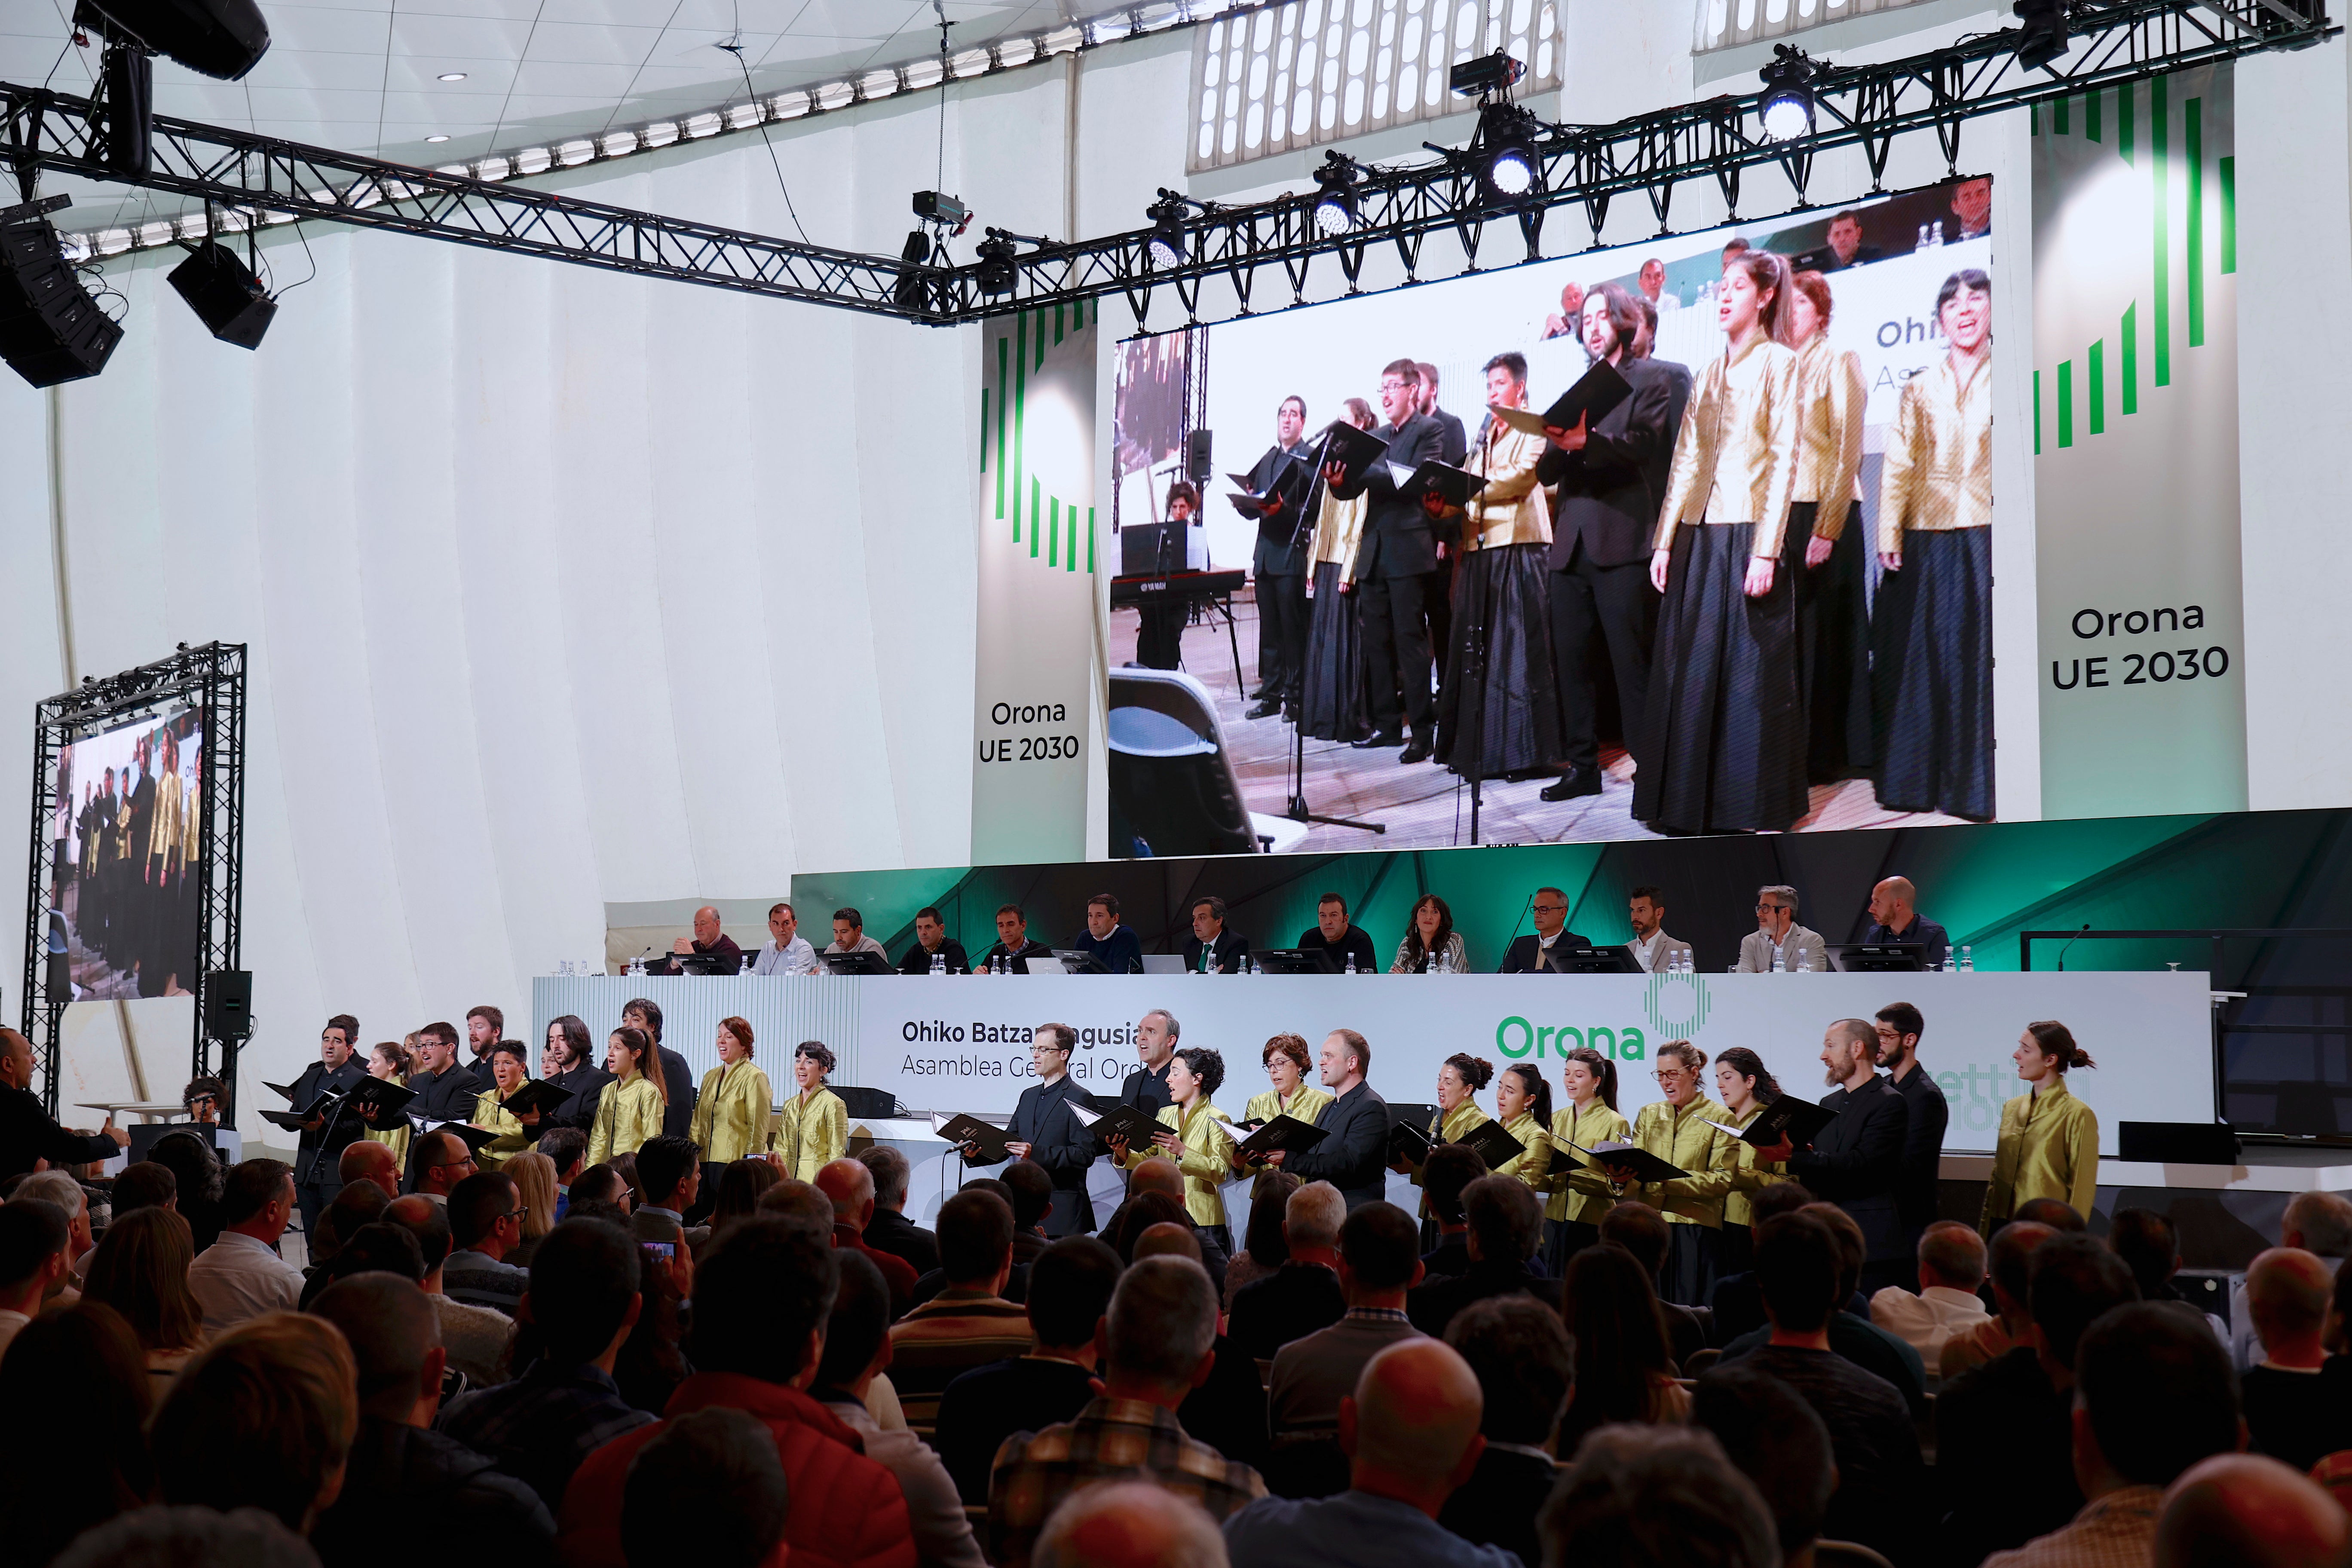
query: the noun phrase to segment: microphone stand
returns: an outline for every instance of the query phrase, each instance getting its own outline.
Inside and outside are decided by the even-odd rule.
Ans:
[[[352,1098],[348,1090],[337,1098],[332,1110],[321,1128],[319,1143],[313,1146],[309,1162],[298,1181],[298,1186],[311,1184],[319,1163],[330,1147],[331,1138],[339,1122],[348,1108]],[[306,1246],[312,1239],[306,1236]]]
[[[1288,795],[1286,814],[1294,821],[1347,827],[1385,836],[1388,825],[1375,820],[1315,813],[1306,797],[1303,730],[1306,675],[1301,670],[1299,701],[1292,708],[1287,721],[1292,731],[1286,781]],[[1328,428],[1316,451],[1314,474],[1297,521],[1294,526],[1293,547],[1307,552],[1308,581],[1313,582],[1315,563],[1311,560],[1314,530],[1310,520],[1314,515],[1330,442]],[[1260,619],[1261,659],[1264,636],[1264,619]]]

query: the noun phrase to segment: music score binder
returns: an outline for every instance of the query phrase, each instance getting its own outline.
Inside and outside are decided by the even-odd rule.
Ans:
[[[1491,414],[1517,431],[1541,436],[1547,426],[1565,430],[1574,428],[1581,418],[1588,432],[1633,393],[1629,381],[1607,361],[1599,361],[1571,387],[1542,412],[1489,405]]]

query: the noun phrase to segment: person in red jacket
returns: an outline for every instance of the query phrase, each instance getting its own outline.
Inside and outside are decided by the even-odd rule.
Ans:
[[[666,1409],[669,1420],[709,1407],[740,1410],[757,1418],[772,1434],[791,1499],[785,1538],[793,1568],[916,1568],[917,1555],[904,1498],[893,1474],[863,1453],[858,1436],[804,1392],[816,1372],[823,1336],[836,1292],[837,1270],[832,1247],[778,1216],[762,1215],[733,1225],[697,1268],[691,1357],[698,1372],[680,1384]],[[560,1553],[570,1568],[626,1568],[620,1529],[625,1479],[636,1452],[667,1427],[668,1420],[633,1431],[600,1447],[579,1468],[567,1489],[560,1522]]]

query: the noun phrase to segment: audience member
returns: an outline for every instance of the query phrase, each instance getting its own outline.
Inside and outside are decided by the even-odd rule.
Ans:
[[[0,1206],[0,1356],[37,1312],[49,1291],[67,1277],[69,1228],[64,1213],[52,1204],[34,1199],[12,1199]]]
[[[835,1219],[831,1200],[811,1184],[790,1177],[774,1184],[759,1199],[758,1213],[782,1218],[790,1226],[829,1246]]]
[[[990,1468],[1002,1443],[1015,1432],[1033,1431],[1072,1419],[1091,1399],[1100,1330],[1120,1273],[1116,1254],[1093,1237],[1076,1236],[1054,1242],[1033,1268],[1031,1298],[1025,1309],[1035,1344],[1024,1353],[962,1373],[949,1384],[939,1403],[933,1440],[965,1504],[977,1507],[987,1502]]]
[[[212,1146],[194,1132],[173,1131],[161,1135],[150,1148],[148,1158],[172,1171],[176,1186],[175,1206],[190,1226],[194,1247],[200,1256],[217,1238],[222,1224],[220,1209],[226,1173]]]
[[[1896,1286],[1885,1287],[1869,1299],[1871,1323],[1902,1339],[1918,1353],[1925,1367],[1937,1368],[1947,1341],[1990,1321],[1978,1292],[1985,1279],[1987,1247],[1973,1227],[1956,1221],[1939,1221],[1927,1226],[1919,1241],[1917,1255],[1918,1294]]]
[[[928,1441],[935,1432],[938,1406],[948,1384],[962,1373],[1024,1352],[1032,1342],[1024,1308],[1003,1299],[1002,1292],[1012,1265],[1013,1218],[1009,1205],[990,1192],[963,1191],[941,1205],[938,1232],[947,1287],[932,1300],[915,1309],[891,1327],[893,1383],[909,1427]]]
[[[719,1182],[717,1198],[707,1226],[688,1234],[691,1242],[698,1249],[733,1222],[758,1214],[760,1199],[784,1178],[776,1165],[764,1158],[751,1155],[726,1164]]]
[[[536,1151],[526,1151],[509,1159],[499,1169],[515,1183],[518,1205],[522,1210],[520,1241],[505,1251],[499,1260],[515,1268],[527,1270],[537,1248],[557,1222],[556,1169],[552,1161]]]
[[[154,1505],[129,1511],[82,1534],[55,1563],[55,1568],[318,1568],[319,1558],[305,1542],[261,1509],[245,1508],[224,1514],[208,1508]]]
[[[562,1551],[568,1568],[616,1568],[624,1563],[620,1516],[631,1460],[679,1417],[709,1407],[740,1410],[757,1418],[772,1437],[790,1490],[786,1541],[795,1568],[912,1568],[916,1557],[906,1503],[891,1472],[859,1451],[856,1435],[805,1391],[814,1379],[836,1289],[838,1265],[835,1249],[779,1217],[763,1215],[737,1225],[698,1268],[691,1350],[696,1368],[669,1402],[670,1419],[623,1434],[583,1462],[567,1490],[561,1519]]]
[[[876,1143],[856,1156],[873,1174],[876,1200],[876,1211],[864,1237],[870,1247],[899,1257],[914,1269],[918,1277],[940,1266],[938,1241],[932,1233],[915,1225],[904,1215],[911,1173],[905,1155],[889,1145]]]
[[[1598,1427],[1615,1423],[1681,1422],[1687,1417],[1688,1394],[1676,1384],[1663,1317],[1650,1273],[1623,1247],[1606,1242],[1580,1250],[1571,1258],[1563,1290],[1563,1317],[1576,1351],[1576,1398],[1561,1423],[1558,1450],[1572,1458],[1582,1437]]]
[[[87,1274],[84,1300],[109,1305],[121,1316],[137,1339],[146,1366],[160,1394],[197,1348],[202,1337],[202,1310],[186,1280],[194,1256],[187,1223],[170,1209],[149,1205],[116,1218],[95,1249]]]
[[[26,1175],[16,1184],[12,1198],[51,1203],[68,1217],[68,1231],[67,1249],[68,1272],[54,1289],[49,1300],[69,1301],[79,1299],[85,1263],[96,1243],[95,1224],[89,1194],[78,1179],[64,1170],[50,1170]]]
[[[340,1330],[356,1364],[360,1418],[338,1496],[318,1519],[310,1535],[326,1568],[362,1564],[405,1568],[419,1540],[462,1542],[467,1552],[501,1564],[552,1564],[553,1520],[529,1485],[495,1468],[491,1459],[430,1428],[439,1405],[446,1357],[432,1301],[414,1284],[383,1272],[366,1272],[333,1284],[320,1294],[311,1311]]]
[[[1462,1144],[1443,1143],[1432,1148],[1420,1173],[1428,1217],[1436,1226],[1436,1243],[1422,1256],[1424,1271],[1429,1278],[1458,1276],[1465,1272],[1469,1262],[1466,1247],[1468,1226],[1464,1213],[1462,1194],[1469,1184],[1488,1173],[1485,1160],[1476,1151]]]
[[[504,1261],[506,1255],[520,1244],[524,1208],[513,1179],[502,1170],[480,1172],[465,1179],[450,1193],[446,1207],[454,1248],[444,1264],[444,1293],[453,1300],[494,1310],[511,1319],[530,1280],[526,1271]]]
[[[567,1216],[572,1187],[585,1169],[587,1132],[579,1127],[554,1126],[542,1132],[536,1145],[537,1152],[548,1158],[555,1168],[556,1191],[557,1194],[555,1218],[559,1223]]]
[[[1034,1568],[1230,1568],[1223,1538],[1215,1521],[1200,1505],[1149,1481],[1104,1481],[1071,1495],[1047,1520],[1030,1558]]]
[[[2014,1220],[2045,1225],[2061,1233],[2084,1232],[2088,1223],[2081,1213],[2062,1200],[2049,1197],[2040,1197],[2028,1200],[2018,1207]]]
[[[1828,1324],[1829,1344],[1834,1352],[1897,1388],[1916,1421],[1925,1422],[1929,1416],[1924,1365],[1917,1352],[1906,1342],[1870,1322],[1866,1314],[1843,1308],[1832,1313]],[[1861,1299],[1858,1289],[1865,1265],[1866,1242],[1856,1222],[1839,1205],[1815,1202],[1801,1211],[1813,1215],[1828,1226],[1838,1247],[1839,1268],[1835,1300],[1849,1303]],[[1755,1330],[1724,1347],[1723,1360],[1736,1360],[1768,1343],[1771,1331],[1769,1328]]]
[[[1294,1183],[1288,1197],[1281,1202],[1276,1233],[1284,1260],[1267,1275],[1232,1293],[1227,1334],[1245,1354],[1269,1362],[1285,1344],[1335,1323],[1346,1313],[1348,1304],[1339,1279],[1338,1237],[1347,1214],[1344,1197],[1329,1183]],[[1254,1205],[1247,1257],[1261,1248],[1259,1208],[1274,1208],[1271,1194]]]
[[[1527,1184],[1511,1175],[1479,1177],[1464,1189],[1461,1202],[1468,1224],[1466,1264],[1458,1278],[1429,1279],[1409,1293],[1408,1313],[1415,1326],[1429,1335],[1442,1337],[1454,1314],[1473,1302],[1507,1295],[1528,1295],[1557,1312],[1561,1301],[1561,1282],[1543,1276],[1531,1262],[1542,1239],[1542,1204]]]
[[[883,1465],[897,1479],[904,1498],[918,1559],[928,1567],[983,1568],[983,1560],[956,1486],[935,1450],[908,1429],[882,1429],[867,1411],[869,1387],[893,1359],[889,1334],[890,1294],[880,1271],[866,1253],[845,1247],[837,1249],[838,1286],[811,1394],[858,1437],[866,1455]]]
[[[436,1205],[445,1204],[449,1193],[462,1181],[477,1172],[477,1163],[466,1142],[452,1131],[441,1130],[419,1133],[412,1144],[412,1167],[414,1173],[414,1192]]]
[[[366,1182],[378,1187],[388,1202],[399,1196],[400,1168],[398,1158],[389,1145],[366,1139],[347,1145],[339,1159],[339,1180],[346,1186],[354,1182]]]
[[[639,1313],[614,1362],[614,1378],[623,1397],[632,1407],[656,1415],[667,1413],[671,1397],[691,1373],[683,1347],[688,1294],[693,1284],[693,1263],[677,1223],[665,1215],[636,1214],[618,1222],[640,1245]],[[616,1223],[607,1216],[591,1215],[607,1223]]]
[[[457,1301],[446,1295],[444,1270],[453,1238],[446,1207],[432,1203],[420,1194],[408,1194],[387,1207],[385,1220],[408,1231],[415,1239],[423,1271],[419,1286],[434,1300],[448,1364],[456,1367],[474,1386],[487,1385],[505,1379],[516,1329],[510,1318],[494,1310]]]
[[[1421,1338],[1383,1349],[1367,1363],[1352,1392],[1341,1399],[1338,1418],[1339,1446],[1349,1459],[1349,1488],[1336,1496],[1304,1500],[1271,1496],[1248,1504],[1225,1521],[1225,1537],[1233,1568],[1286,1568],[1307,1561],[1340,1568],[1376,1568],[1409,1564],[1452,1568],[1517,1568],[1520,1559],[1500,1545],[1471,1543],[1439,1523],[1447,1500],[1475,1474],[1487,1442],[1479,1430],[1483,1406],[1479,1377],[1463,1357],[1441,1342]]]
[[[903,1258],[866,1245],[863,1236],[877,1207],[871,1170],[860,1161],[845,1158],[831,1162],[817,1171],[814,1184],[829,1198],[835,1216],[832,1236],[835,1247],[859,1253],[874,1263],[889,1290],[888,1317],[895,1320],[911,1308],[918,1274]]]
[[[114,1178],[111,1209],[115,1220],[142,1207],[176,1208],[177,1180],[169,1167],[152,1161],[142,1161],[130,1163]]]
[[[1289,1258],[1281,1229],[1289,1194],[1303,1184],[1294,1173],[1259,1166],[1251,1185],[1249,1207],[1241,1248],[1231,1257],[1220,1297],[1229,1315],[1241,1288],[1270,1276]],[[1248,1174],[1249,1163],[1235,1149],[1242,1173]]]
[[[1116,1210],[1098,1234],[1127,1260],[1133,1237],[1149,1226],[1174,1219],[1193,1225],[1185,1203],[1184,1176],[1172,1161],[1156,1158],[1145,1160],[1129,1173],[1127,1201]],[[1221,1298],[1228,1258],[1213,1232],[1201,1235],[1203,1265],[1220,1288]],[[1172,1206],[1145,1201],[1156,1196],[1168,1199]]]
[[[2154,1543],[2153,1568],[2342,1568],[2347,1560],[2347,1516],[2325,1489],[2275,1460],[2251,1455],[2224,1453],[2202,1459],[2183,1471],[2165,1494]]]
[[[1228,1459],[1259,1469],[1265,1464],[1267,1446],[1266,1397],[1256,1360],[1243,1353],[1222,1331],[1213,1342],[1211,1374],[1187,1394],[1176,1414],[1184,1433],[1215,1448]],[[1150,1226],[1137,1239],[1133,1258],[1175,1257],[1200,1263],[1202,1231],[1180,1223],[1169,1222]]]
[[[1998,1360],[2031,1340],[2030,1277],[2032,1252],[2058,1233],[2053,1227],[2034,1222],[2012,1221],[1994,1235],[1989,1248],[1989,1279],[1995,1311],[1989,1321],[1948,1337],[1938,1358],[1938,1373],[1947,1384],[1961,1372]]]
[[[1055,1197],[1051,1173],[1034,1160],[1012,1160],[994,1174],[1007,1190],[1014,1218],[1013,1259],[1016,1266],[1026,1266],[1042,1254],[1050,1240],[1045,1224]]]
[[[1654,1290],[1660,1286],[1671,1246],[1669,1226],[1658,1209],[1632,1198],[1612,1205],[1595,1227],[1597,1239],[1614,1243],[1629,1252],[1649,1276]],[[1707,1343],[1708,1327],[1691,1308],[1659,1298],[1659,1303],[1675,1363],[1685,1363]],[[1800,1190],[1784,1184],[1765,1189],[1766,1194]],[[1753,1326],[1762,1326],[1759,1294]],[[1762,1197],[1757,1203],[1762,1218]]]
[[[2344,1258],[2352,1252],[2352,1199],[2337,1193],[2311,1191],[2297,1194],[2288,1201],[2283,1215],[2279,1246],[2310,1252],[2332,1276]],[[2241,1278],[2233,1283],[2227,1312],[2233,1363],[2242,1371],[2252,1367],[2262,1356],[2247,1304],[2245,1281]]]
[[[1066,1497],[1097,1478],[1140,1475],[1197,1502],[1220,1521],[1265,1490],[1257,1473],[1184,1435],[1175,1413],[1187,1393],[1211,1375],[1216,1333],[1217,1297],[1205,1271],[1187,1259],[1162,1257],[1136,1262],[1121,1277],[1099,1334],[1104,1389],[1071,1420],[1006,1440],[992,1469],[988,1560],[998,1568],[1027,1568],[1033,1545],[1047,1519]]]
[[[341,1331],[320,1318],[276,1310],[248,1319],[209,1341],[174,1381],[153,1418],[150,1435],[157,1492],[166,1504],[204,1506],[226,1512],[246,1507],[261,1508],[303,1536],[340,1493],[359,1418],[356,1363]]]
[[[310,1263],[304,1270],[306,1294],[312,1285],[331,1267],[342,1241],[365,1225],[379,1221],[391,1200],[373,1181],[356,1180],[348,1183],[319,1211],[313,1229],[304,1237]]]
[[[1771,1510],[1784,1568],[1811,1568],[1830,1500],[1839,1482],[1828,1428],[1811,1405],[1782,1381],[1745,1363],[1717,1368],[1699,1378],[1693,1392],[1691,1424],[1714,1435],[1732,1465],[1750,1480]]]
[[[279,1256],[277,1247],[297,1206],[291,1167],[272,1159],[253,1159],[238,1164],[225,1182],[219,1209],[223,1228],[218,1239],[195,1257],[187,1281],[204,1311],[204,1330],[213,1336],[260,1313],[294,1309],[302,1291],[303,1274]]]
[[[0,1468],[0,1564],[34,1568],[47,1563],[81,1531],[140,1505],[152,1481],[144,1427],[152,1400],[140,1347],[130,1327],[110,1306],[87,1300],[71,1306],[54,1308],[20,1331],[0,1364],[0,1427],[12,1436],[7,1462]]]
[[[1420,1337],[1404,1309],[1409,1289],[1422,1279],[1417,1227],[1401,1207],[1374,1202],[1351,1210],[1339,1229],[1338,1279],[1346,1305],[1344,1315],[1330,1326],[1284,1344],[1275,1354],[1268,1385],[1270,1430],[1278,1447],[1286,1436],[1328,1439],[1336,1436],[1341,1401],[1350,1395],[1366,1364],[1380,1352],[1399,1342]]]
[[[2138,1206],[2117,1209],[2110,1218],[2106,1243],[2131,1268],[2141,1300],[2151,1301],[2179,1300],[2182,1299],[2169,1282],[2180,1266],[2176,1230],[2168,1217],[2154,1210]]]
[[[2071,1468],[2086,1502],[2070,1522],[2020,1547],[1987,1558],[1986,1568],[2069,1568],[2087,1563],[2150,1563],[2166,1489],[2200,1459],[2235,1450],[2241,1431],[2235,1379],[2225,1351],[2199,1319],[2169,1304],[2126,1301],[2086,1323],[2067,1356],[2077,1398],[2069,1421]],[[2095,1271],[2070,1249],[2071,1237],[2053,1244],[2038,1261],[2034,1289],[2038,1328],[2044,1279],[2090,1277]],[[2009,1473],[2014,1478],[2020,1460],[2031,1467],[2032,1457],[2011,1451]]]
[[[619,1531],[627,1568],[666,1568],[672,1563],[691,1563],[697,1568],[784,1568],[791,1503],[790,1489],[775,1447],[757,1418],[739,1410],[713,1406],[681,1415],[645,1445],[630,1466],[624,1484]]]
[[[2085,1501],[2069,1462],[2074,1445],[2075,1350],[2084,1330],[2107,1310],[2136,1299],[2136,1286],[2124,1261],[2085,1233],[2048,1236],[2032,1250],[2028,1296],[2031,1325],[2019,1350],[1951,1380],[1938,1394],[1936,1410],[1937,1479],[1947,1510],[1944,1528],[1958,1552],[1973,1552],[1975,1559],[2024,1543],[2066,1525]],[[2021,1465],[2043,1479],[2041,1485],[2021,1488],[2014,1483]],[[1995,1238],[1997,1252],[2014,1224]]]
[[[1557,1468],[1549,1446],[1574,1388],[1575,1348],[1558,1310],[1527,1296],[1505,1296],[1472,1303],[1454,1315],[1445,1333],[1446,1342],[1466,1363],[1478,1381],[1484,1405],[1478,1429],[1486,1441],[1474,1471],[1445,1502],[1437,1518],[1444,1527],[1472,1543],[1501,1545],[1519,1558],[1525,1568],[1542,1568],[1536,1516],[1557,1479]]]
[[[1541,1528],[1547,1563],[1605,1564],[1617,1568],[1766,1568],[1782,1560],[1776,1548],[1774,1518],[1752,1484],[1727,1460],[1718,1444],[1706,1433],[1669,1427],[1615,1427],[1595,1436],[1543,1510]]]
[[[1783,1380],[1812,1406],[1829,1431],[1841,1482],[1826,1514],[1824,1534],[1905,1559],[1916,1531],[1923,1480],[1919,1443],[1909,1411],[1896,1387],[1833,1352],[1829,1339],[1843,1259],[1839,1240],[1827,1219],[1809,1210],[1774,1217],[1757,1230],[1756,1266],[1771,1329],[1769,1342],[1741,1359],[1740,1364]]]
[[[540,1354],[514,1382],[461,1394],[444,1409],[437,1426],[449,1436],[492,1459],[500,1469],[530,1486],[553,1514],[560,1512],[566,1486],[583,1461],[602,1444],[656,1419],[624,1401],[614,1374],[616,1359],[641,1311],[639,1248],[628,1233],[614,1224],[582,1218],[559,1225],[535,1254],[520,1308],[537,1339]]]
[[[2243,1412],[2251,1450],[2280,1460],[2300,1472],[2308,1471],[2326,1456],[2352,1447],[2352,1361],[2331,1365],[2321,1343],[2335,1279],[2317,1258],[2298,1248],[2270,1248],[2257,1257],[2245,1273],[2246,1298],[2263,1358],[2241,1375]]]

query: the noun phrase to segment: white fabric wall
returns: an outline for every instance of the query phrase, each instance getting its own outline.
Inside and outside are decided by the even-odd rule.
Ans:
[[[245,945],[259,1025],[243,1087],[293,1070],[330,1012],[354,1011],[374,1040],[488,1001],[525,1016],[530,975],[601,950],[606,903],[775,897],[794,870],[961,864],[969,846],[974,336],[414,240],[316,227],[317,280],[292,290],[257,354],[212,342],[161,281],[169,257],[109,267],[132,304],[127,338],[104,376],[44,395],[0,375],[0,780],[29,779],[29,707],[76,674],[110,672],[214,637],[252,645]],[[2343,687],[2296,671],[2346,571],[2340,449],[2321,417],[2344,406],[2337,360],[2309,353],[2308,324],[2346,265],[2345,45],[2242,66],[2241,181],[2247,300],[2292,299],[2300,309],[2246,317],[2246,530],[2255,801],[2267,806],[2336,803],[2352,756]],[[1056,237],[1136,227],[1156,185],[1181,183],[1192,39],[1176,33],[960,88],[947,117],[946,184],[993,225]],[[895,253],[938,155],[938,100],[921,97],[775,132],[801,222],[818,241]],[[1689,0],[1575,0],[1567,90],[1538,111],[1588,122],[1723,89],[1688,53]],[[762,143],[740,136],[564,177],[561,189],[772,234],[793,233]],[[1961,163],[1997,176],[2006,340],[2023,341],[2028,197],[2022,123],[1972,125]],[[2003,407],[2002,514],[2022,542],[2032,526],[2022,375]],[[1306,184],[1303,155],[1226,173],[1201,194],[1226,200]],[[2002,799],[2032,799],[2033,723],[2002,721]],[[1946,19],[1925,33],[1838,48],[1850,59],[1901,56],[1973,24]],[[1855,195],[1867,182],[1857,153],[1821,161],[1815,200]],[[23,933],[0,921],[0,1016],[16,1014]],[[1890,184],[1932,180],[1942,163],[1924,136],[1899,146]],[[1675,226],[1701,227],[1724,213],[1711,185],[1677,193]],[[2032,706],[2032,659],[2001,658],[2000,701]],[[1622,198],[1611,216],[1612,244],[1654,228],[1643,202]],[[68,594],[58,599],[49,458],[54,421]],[[0,887],[25,887],[24,837],[0,832]],[[1744,210],[1782,211],[1786,188],[1752,173]],[[270,252],[281,285],[310,265],[282,237]],[[1364,156],[1410,157],[1420,133],[1360,145]],[[1451,270],[1444,237],[1432,238],[1424,276]],[[1563,214],[1549,248],[1584,242]],[[1151,324],[1175,324],[1164,289]]]

